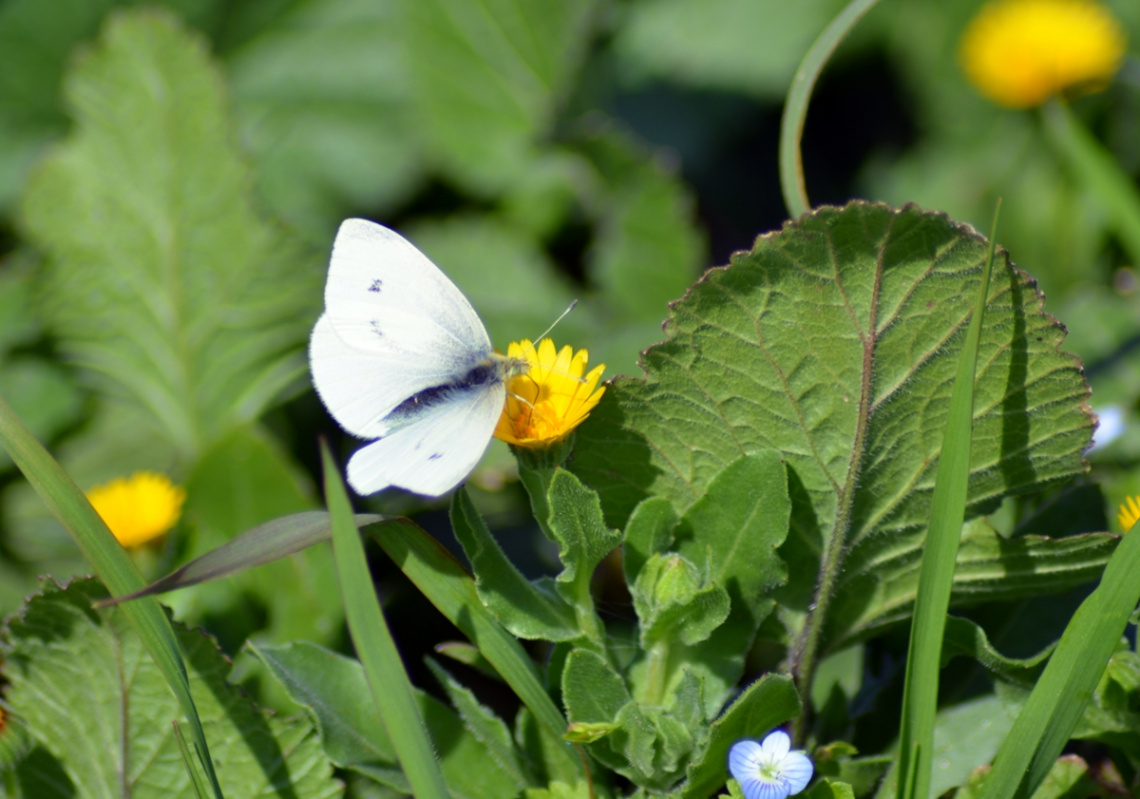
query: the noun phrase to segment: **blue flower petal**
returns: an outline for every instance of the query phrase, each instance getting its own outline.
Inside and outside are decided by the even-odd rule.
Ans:
[[[781,780],[787,784],[789,795],[798,793],[804,789],[810,781],[814,772],[814,768],[810,759],[803,752],[795,751],[788,754],[784,759],[780,768]]]
[[[761,745],[764,755],[766,761],[772,763],[780,761],[787,755],[791,748],[791,741],[789,736],[782,730],[775,730],[765,737]]]
[[[789,795],[787,786],[783,781],[773,782],[761,779],[752,779],[741,782],[741,787],[746,799],[786,799]]]
[[[755,780],[758,774],[762,756],[762,747],[758,742],[748,739],[736,742],[732,747],[729,754],[729,769],[733,777],[743,784],[747,781]]]

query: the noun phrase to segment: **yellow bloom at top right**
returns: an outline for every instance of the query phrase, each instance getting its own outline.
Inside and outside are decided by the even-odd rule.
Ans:
[[[999,104],[1015,108],[1027,108],[1040,104],[1052,96],[1072,87],[1103,88],[1120,67],[1126,50],[1126,38],[1122,27],[1106,8],[1093,0],[996,0],[984,6],[967,27],[960,42],[959,58],[968,78],[982,94]]]

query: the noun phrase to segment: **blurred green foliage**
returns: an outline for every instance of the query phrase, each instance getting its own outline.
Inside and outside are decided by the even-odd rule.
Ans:
[[[272,517],[316,507],[311,471],[317,434],[339,435],[308,387],[304,345],[319,310],[328,249],[340,218],[359,214],[398,228],[443,267],[477,307],[496,345],[539,334],[575,297],[581,304],[554,332],[618,374],[641,376],[637,354],[666,337],[660,326],[697,276],[784,221],[775,176],[775,133],[781,101],[802,53],[843,3],[838,0],[490,0],[170,0],[143,4],[110,0],[0,0],[0,392],[84,488],[143,467],[168,472],[189,488],[185,519],[164,544],[136,556],[152,577]],[[978,0],[913,0],[879,4],[827,67],[807,124],[804,165],[813,202],[841,203],[854,196],[945,211],[955,220],[985,225],[997,196],[1005,198],[1000,241],[1047,295],[1045,309],[1069,328],[1062,347],[1080,357],[1093,388],[1092,406],[1118,409],[1126,433],[1090,456],[1109,505],[1140,489],[1140,279],[1097,196],[1054,150],[1038,113],[999,109],[974,93],[956,64],[957,39]],[[343,635],[328,553],[317,548],[262,570],[170,599],[181,619],[209,622],[231,652],[251,634],[272,646],[303,637],[335,648]],[[87,570],[73,544],[0,454],[0,616],[16,609],[42,572],[64,577]],[[1073,109],[1133,179],[1140,173],[1140,95],[1135,60],[1106,92],[1075,99]],[[796,524],[786,558],[794,577],[780,601],[797,612],[806,606],[818,518],[804,511],[828,493],[810,480],[789,486]],[[1086,737],[1112,742],[1134,712],[1128,658],[1120,656],[1096,699],[1106,715]],[[661,507],[627,527],[627,558],[666,572],[657,535],[678,521]],[[639,612],[672,630],[670,612],[690,601],[717,605],[717,591],[688,577],[656,605],[649,584],[638,588]],[[662,468],[665,495],[697,500],[738,453],[713,441],[695,484]],[[890,557],[903,603],[911,595],[914,545],[868,536],[863,558]],[[471,490],[473,503],[494,522],[520,518],[521,491]],[[883,619],[852,602],[831,633],[836,644],[862,640]],[[621,526],[643,492],[598,480],[607,522]],[[603,475],[613,464],[595,425],[595,449],[573,468]],[[493,486],[510,480],[513,465],[500,449],[476,482]],[[632,775],[648,743],[627,740],[608,754]],[[1074,574],[1104,560],[1100,538],[1062,564]],[[1110,0],[1133,41],[1140,40],[1140,4]],[[974,539],[988,560],[1009,555],[1004,533],[988,530]],[[367,502],[381,511],[419,509],[415,500],[387,496]],[[879,609],[888,599],[863,595],[854,571],[846,595]],[[867,515],[888,489],[864,480]],[[716,703],[744,666],[735,649]],[[1076,448],[1067,446],[1050,468],[1070,474]],[[683,745],[660,754],[679,774]],[[541,563],[533,535],[514,547]],[[850,752],[836,772],[848,778],[860,765]],[[661,425],[655,436],[691,435],[682,425]],[[288,651],[265,648],[259,657],[286,663]],[[947,717],[941,733],[955,738],[962,718]],[[663,730],[676,720],[663,712],[651,721]],[[882,450],[882,463],[914,465]],[[835,690],[853,702],[859,687]],[[658,371],[664,349],[647,360]],[[690,436],[704,448],[708,430]]]

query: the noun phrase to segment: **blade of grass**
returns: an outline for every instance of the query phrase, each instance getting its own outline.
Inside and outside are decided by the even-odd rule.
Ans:
[[[95,604],[99,608],[112,606],[145,596],[161,594],[236,574],[296,553],[316,544],[329,540],[331,536],[329,517],[326,511],[306,511],[266,522],[245,532],[145,587],[130,594],[112,597]],[[378,521],[385,517],[375,514],[358,514],[353,518],[358,527]]]
[[[1115,230],[1133,263],[1140,263],[1140,194],[1130,176],[1123,172],[1118,161],[1098,142],[1062,100],[1051,100],[1041,108],[1047,136],[1068,166],[1075,179],[1083,183],[1098,198],[1112,218]]]
[[[1124,536],[1108,563],[1099,586],[1080,606],[1063,633],[1061,640],[997,754],[993,767],[984,784],[981,799],[1031,796],[1043,780],[1079,722],[1140,598],[1140,538],[1134,531]]]
[[[901,721],[898,796],[902,799],[926,799],[930,790],[934,730],[942,646],[967,495],[972,426],[974,384],[978,349],[994,258],[999,202],[992,224],[989,250],[968,332],[963,346],[950,404],[931,505],[931,520],[925,542],[909,645]]]
[[[780,182],[785,203],[790,218],[795,219],[810,208],[803,172],[801,143],[811,93],[825,65],[836,48],[860,19],[876,4],[879,0],[852,0],[819,36],[805,55],[794,76],[786,99],[782,117],[779,150]]]
[[[199,771],[194,766],[193,757],[182,733],[179,723],[176,719],[172,722],[174,734],[185,767],[191,779],[191,784],[198,799],[204,799],[209,794]]]
[[[27,429],[4,400],[0,397],[0,442],[51,512],[68,531],[109,591],[114,595],[131,593],[144,585],[143,579],[129,557],[75,483]],[[123,611],[161,671],[190,723],[195,747],[216,799],[223,797],[198,713],[191,694],[185,663],[168,619],[157,600],[150,598],[124,606]]]
[[[407,519],[394,519],[370,526],[367,531],[427,599],[473,643],[539,722],[560,740],[568,728],[566,720],[545,689],[532,660],[517,640],[507,632],[478,598],[474,581],[464,568],[440,543]],[[578,772],[586,773],[585,764],[566,746],[562,751]]]
[[[374,702],[414,796],[424,799],[448,799],[449,795],[411,685],[383,615],[369,571],[362,541],[353,518],[351,506],[337,467],[323,442],[321,448],[326,500],[331,518],[334,556],[350,633],[363,667]]]

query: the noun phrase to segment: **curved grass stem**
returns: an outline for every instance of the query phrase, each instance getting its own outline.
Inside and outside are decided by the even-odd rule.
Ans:
[[[800,146],[811,94],[818,78],[834,50],[866,12],[876,4],[879,0],[852,0],[818,37],[802,60],[794,76],[786,99],[781,124],[779,155],[781,189],[790,218],[797,218],[810,208],[805,184]]]

